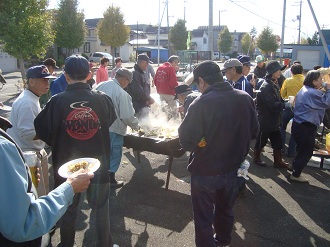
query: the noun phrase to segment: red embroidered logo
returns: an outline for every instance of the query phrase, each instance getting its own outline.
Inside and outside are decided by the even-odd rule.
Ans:
[[[76,102],[71,104],[70,107],[73,109],[68,116],[65,124],[67,128],[67,133],[72,137],[76,139],[82,140],[86,140],[92,138],[97,132],[101,127],[99,119],[95,112],[89,107],[85,106],[88,102],[84,101],[82,102]]]

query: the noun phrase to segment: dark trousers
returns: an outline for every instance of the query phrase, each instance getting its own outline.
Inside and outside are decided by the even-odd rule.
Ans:
[[[282,146],[285,151],[286,133],[287,126],[290,120],[293,119],[294,115],[292,110],[291,108],[291,104],[289,103],[287,103],[282,113],[281,126],[281,127]],[[296,143],[292,135],[292,133],[289,140],[288,150],[287,154],[290,156],[294,156],[296,152]]]
[[[310,123],[304,122],[306,123],[299,124],[293,121],[292,128],[292,134],[297,144],[297,154],[293,161],[293,164],[294,172],[291,174],[296,177],[299,177],[302,171],[306,166],[313,154],[313,152],[315,141],[316,136],[317,126]]]
[[[233,207],[237,196],[238,186],[238,182],[237,171],[223,175],[215,176],[201,176],[191,175],[191,192],[195,229],[195,242],[197,247],[216,247],[213,235],[213,230],[212,225],[213,225],[219,244],[226,245],[230,244],[231,240],[231,233],[233,228],[234,222]]]
[[[103,184],[90,184],[87,193],[87,199],[88,203],[92,210],[95,215],[96,235],[96,247],[106,247],[113,246],[110,228],[109,203],[109,197],[110,187],[108,182]],[[79,193],[74,196],[72,204],[68,208],[65,214],[64,214],[59,222],[61,239],[60,247],[70,247],[74,246],[75,232],[75,226],[79,205],[81,194]]]
[[[271,147],[275,150],[281,150],[282,148],[282,140],[280,130],[272,131],[265,131],[261,130],[259,133],[255,143],[255,147],[256,149],[260,149],[267,145],[268,138],[271,142]]]

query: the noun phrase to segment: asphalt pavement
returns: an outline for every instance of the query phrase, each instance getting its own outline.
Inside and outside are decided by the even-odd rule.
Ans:
[[[319,158],[313,157],[304,171],[304,175],[311,183],[301,184],[292,182],[287,178],[290,174],[287,170],[274,168],[272,164],[272,149],[267,144],[261,158],[267,163],[267,167],[260,167],[252,164],[253,146],[253,140],[248,158],[251,163],[247,188],[237,199],[234,210],[235,214],[235,224],[232,236],[231,247],[330,247],[330,161],[326,159],[324,169],[319,168]],[[167,156],[155,154],[150,152],[141,152],[140,164],[133,150],[124,148],[122,163],[117,173],[117,178],[125,182],[124,187],[111,191],[110,200],[110,209],[113,240],[121,247],[194,247],[194,228],[190,197],[189,173],[186,169],[188,158],[187,154],[179,158],[174,158],[171,175],[169,189],[165,190],[165,184],[169,160]],[[95,233],[94,216],[90,210],[84,195],[80,205],[80,210],[76,227],[76,246],[82,246],[91,247],[95,246]],[[8,82],[0,92],[0,100],[7,106],[7,110],[0,109],[0,116],[10,116],[10,106],[17,96],[17,89],[15,84],[20,77],[18,72],[3,74]],[[59,230],[57,229],[52,238],[52,246],[57,246],[59,242]],[[285,160],[291,163],[293,158],[284,157]]]

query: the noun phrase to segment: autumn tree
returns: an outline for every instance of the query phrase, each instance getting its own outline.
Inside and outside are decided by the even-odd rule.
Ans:
[[[182,19],[178,19],[176,23],[174,25],[170,30],[169,35],[169,40],[170,44],[172,44],[174,50],[186,50],[187,48],[187,42],[188,34],[187,29],[185,25],[186,21]]]
[[[114,7],[113,5],[108,7],[108,8],[103,14],[104,18],[99,22],[97,27],[98,31],[98,36],[101,41],[107,45],[111,46],[111,53],[114,54],[113,50],[125,44],[129,37],[130,32],[130,28],[124,24],[124,17],[119,7]],[[114,60],[114,55],[113,57]]]
[[[17,58],[18,60],[22,78],[25,78],[25,73],[24,60],[30,59],[32,55],[42,58],[46,52],[47,48],[52,45],[54,38],[51,26],[51,18],[50,13],[46,10],[49,2],[46,0],[27,0],[23,1],[1,0],[0,3],[0,42],[4,44],[3,49],[9,54]]]
[[[66,48],[66,57],[70,54],[72,49],[78,48],[83,45],[85,39],[86,31],[83,12],[78,12],[78,0],[61,0],[59,3],[59,7],[56,12],[54,25],[55,35],[56,35],[55,40],[56,45],[62,48]]]
[[[257,42],[257,46],[261,51],[267,55],[272,52],[276,52],[279,46],[277,39],[277,37],[274,33],[273,35],[272,29],[268,26],[264,28],[259,36],[258,35]]]
[[[233,39],[227,27],[226,27],[220,32],[219,37],[219,41],[218,45],[219,49],[220,52],[226,54],[224,53],[228,53],[231,49],[232,44],[233,40]]]
[[[301,38],[300,44],[308,45],[308,40],[306,38],[302,37]]]
[[[242,38],[241,41],[242,49],[243,53],[249,55],[251,57],[253,54],[253,52],[255,48],[254,42],[253,40],[253,36],[249,35],[251,34],[245,33]]]

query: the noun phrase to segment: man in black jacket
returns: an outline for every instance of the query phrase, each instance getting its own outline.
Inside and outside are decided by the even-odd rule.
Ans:
[[[251,139],[256,138],[258,131],[258,124],[254,101],[245,91],[234,89],[228,82],[224,82],[219,66],[211,61],[206,61],[199,64],[193,71],[194,81],[202,95],[196,99],[190,104],[189,109],[179,129],[179,138],[183,149],[191,152],[188,169],[191,174],[191,191],[195,230],[195,242],[197,247],[215,246],[215,242],[222,246],[229,245],[231,241],[231,232],[234,224],[233,209],[239,184],[237,172],[248,153]],[[213,223],[215,234],[213,238]]]
[[[116,113],[111,98],[102,92],[91,90],[90,86],[86,83],[91,76],[88,60],[83,57],[74,55],[67,58],[65,65],[64,74],[68,83],[66,90],[53,96],[36,118],[34,122],[37,136],[51,146],[53,163],[55,178],[55,186],[57,186],[66,180],[58,175],[59,166],[73,159],[86,157],[95,158],[100,161],[100,168],[95,172],[90,186],[87,191],[87,199],[92,211],[96,218],[96,245],[102,247],[113,246],[110,229],[109,202],[109,193],[110,189],[109,180],[110,148],[110,139],[109,128],[116,119]],[[61,246],[73,246],[75,235],[75,225],[81,194],[77,193],[67,211],[61,219],[60,226],[61,242]]]
[[[136,117],[140,119],[148,115],[149,110],[149,106],[153,104],[155,101],[150,95],[150,91],[149,86],[146,80],[144,72],[147,68],[149,63],[149,57],[145,54],[138,55],[138,60],[134,67],[132,81],[127,88],[127,92],[131,95],[132,99],[133,106],[136,113]]]

